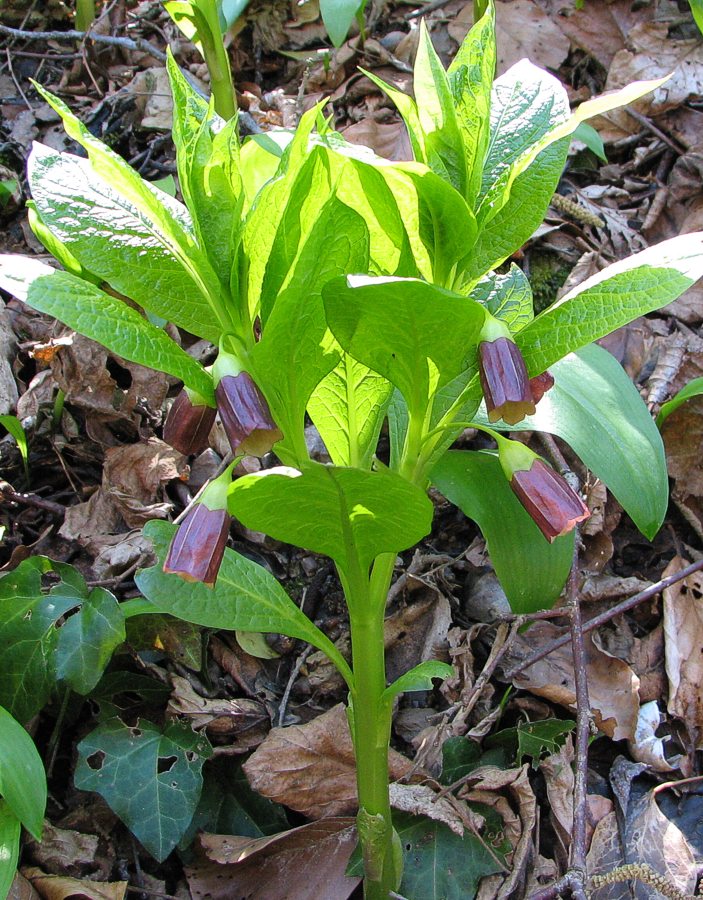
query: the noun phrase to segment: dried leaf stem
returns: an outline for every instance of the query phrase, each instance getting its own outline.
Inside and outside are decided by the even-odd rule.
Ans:
[[[11,38],[32,41],[55,41],[66,42],[91,40],[97,43],[120,47],[133,51],[146,52],[159,61],[166,61],[166,54],[146,40],[141,38],[134,39],[123,37],[100,34],[91,30],[87,31],[70,30],[66,31],[31,31],[14,28],[0,24],[0,34]]]

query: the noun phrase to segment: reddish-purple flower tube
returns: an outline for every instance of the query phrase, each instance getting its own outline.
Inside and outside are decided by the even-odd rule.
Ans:
[[[163,437],[164,441],[186,456],[199,453],[207,448],[209,434],[214,424],[217,411],[214,407],[210,407],[200,398],[184,388],[176,398],[169,411],[163,429]]]
[[[518,424],[525,416],[535,414],[536,408],[525,363],[520,350],[514,342],[507,327],[504,323],[487,313],[487,317],[481,332],[481,341],[478,346],[479,364],[479,374],[489,420],[493,423],[501,419],[510,425]]]
[[[558,537],[571,531],[575,525],[589,517],[590,510],[561,476],[525,445],[519,442],[501,438],[499,442],[499,459],[504,472],[515,495],[548,541],[552,542]]]
[[[256,383],[234,354],[221,350],[213,368],[216,401],[219,415],[233,452],[237,456],[245,455],[262,456],[269,451],[276,442],[282,439],[283,435],[273,420],[267,401]]]
[[[229,533],[231,518],[227,510],[228,491],[231,480],[232,464],[224,473],[207,485],[197,501],[188,511],[173,538],[163,566],[164,572],[177,574],[186,581],[201,582],[210,587],[214,586],[223,557]]]

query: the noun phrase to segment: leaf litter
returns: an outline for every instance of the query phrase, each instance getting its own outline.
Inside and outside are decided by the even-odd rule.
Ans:
[[[508,874],[495,867],[477,888],[482,899],[538,888],[552,879],[570,850],[570,739],[530,774],[530,768],[473,768],[462,785],[443,799],[428,773],[440,774],[445,741],[464,740],[477,748],[501,725],[531,716],[567,718],[574,703],[569,647],[553,653],[515,678],[506,700],[500,665],[487,674],[496,627],[474,626],[468,596],[489,573],[482,543],[463,521],[443,519],[440,509],[431,549],[441,576],[413,572],[410,559],[388,621],[389,654],[399,669],[442,653],[457,664],[457,682],[443,686],[441,696],[405,697],[396,712],[395,793],[399,807],[449,824],[470,821],[484,844],[491,839],[477,809],[495,810],[508,850]],[[603,223],[583,222],[555,209],[547,232],[528,243],[521,263],[534,274],[543,253],[556,275],[544,291],[550,303],[570,269],[569,287],[640,245],[701,227],[700,103],[703,63],[699,40],[671,5],[647,6],[592,0],[583,8],[520,0],[499,4],[504,66],[517,53],[559,72],[575,101],[659,70],[675,75],[654,97],[598,123],[610,161],[600,165],[583,149],[573,152],[560,189]],[[0,362],[0,414],[17,410],[34,436],[32,492],[66,508],[62,530],[37,507],[8,504],[5,561],[37,540],[52,559],[71,560],[92,579],[113,581],[122,600],[135,595],[129,572],[148,550],[135,532],[147,518],[172,516],[189,501],[188,468],[157,439],[168,383],[72,334],[47,353],[57,335],[47,320],[33,323],[30,342],[22,313],[11,300],[2,313],[3,352]],[[162,634],[150,636],[150,659],[132,647],[127,654],[138,671],[161,672],[171,692],[167,715],[203,730],[225,757],[255,750],[244,768],[257,791],[316,821],[271,837],[200,836],[200,860],[186,869],[191,897],[252,891],[251,897],[320,896],[351,896],[357,881],[342,875],[354,846],[354,788],[351,749],[340,705],[341,689],[310,654],[290,684],[286,729],[269,728],[300,647],[273,661],[255,660],[223,636],[213,637],[201,664]],[[694,785],[677,806],[664,801],[676,788],[658,781],[697,774],[695,755],[701,741],[699,579],[693,578],[622,619],[617,642],[606,630],[586,642],[593,711],[603,734],[594,745],[591,774],[600,791],[589,798],[590,869],[595,875],[623,864],[647,864],[690,894],[701,859],[686,810],[698,801]],[[359,61],[402,88],[413,43],[403,7],[387,10],[362,55],[356,38],[317,66],[269,53],[284,45],[296,50],[320,39],[316,8],[307,3],[305,16],[252,9],[232,48],[238,66],[247,73],[263,58],[270,92],[252,84],[245,104],[259,128],[282,123],[334,89],[337,121],[348,137],[371,145],[387,158],[408,158],[406,137],[394,112],[354,70]],[[699,406],[694,399],[667,420],[664,436],[676,510],[652,548],[638,544],[616,504],[594,485],[590,504],[599,511],[587,528],[583,592],[589,616],[657,579],[681,550],[696,553],[703,535]],[[154,180],[174,170],[168,142],[169,102],[161,89],[163,70],[149,55],[114,52],[98,45],[69,67],[46,47],[50,70],[98,133],[114,135],[118,150]],[[701,289],[695,287],[640,332],[628,325],[617,354],[642,392],[651,392],[653,410],[701,371]],[[29,137],[64,147],[50,115],[7,102],[17,91],[10,77],[0,105],[16,149],[15,170],[20,176]],[[469,23],[466,6],[450,3],[429,16],[439,53],[451,54]],[[566,631],[564,624],[536,623],[523,635],[511,636],[502,667]],[[286,570],[293,585],[319,566],[263,539],[259,547],[268,566]],[[347,637],[344,613],[329,584],[321,597],[308,596],[341,649]],[[549,801],[549,831],[556,845],[533,852],[542,782]],[[51,877],[64,879],[81,858],[77,845],[64,844],[63,861],[36,860]],[[48,893],[38,872],[28,869],[13,890],[16,896],[66,896]],[[114,853],[96,848],[103,895],[113,897]],[[10,249],[23,248],[28,230],[19,211],[1,240]],[[17,458],[0,452],[3,479],[24,489]],[[626,739],[636,767],[616,760],[614,740]],[[58,389],[67,396],[58,431],[50,429]],[[27,28],[57,23],[58,11],[30,15]],[[617,884],[592,891],[596,899],[626,896]],[[203,72],[192,49],[180,47],[194,74]],[[164,869],[163,889],[177,890],[178,874]],[[92,897],[88,870],[79,874],[81,893]],[[433,833],[440,853],[447,849],[438,826]],[[678,363],[666,354],[678,339]],[[428,895],[420,879],[415,898]],[[65,735],[64,755],[75,738]],[[635,896],[651,896],[640,884]]]

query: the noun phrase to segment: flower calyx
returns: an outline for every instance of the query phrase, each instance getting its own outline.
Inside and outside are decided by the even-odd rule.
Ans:
[[[188,582],[200,582],[210,587],[214,586],[222,562],[232,520],[227,509],[227,501],[233,463],[222,475],[210,482],[190,508],[181,522],[169,548],[163,567],[164,572],[176,574]]]
[[[520,442],[501,438],[499,442],[499,460],[512,490],[544,536],[550,543],[560,536],[567,533],[590,516],[590,511],[580,497],[568,484],[565,479],[536,454]]]
[[[525,363],[520,350],[513,340],[508,327],[501,321],[487,312],[478,347],[479,365],[479,376],[486,405],[489,422],[493,423],[501,419],[507,424],[515,425],[528,415],[534,414],[536,410],[536,402],[533,396]]]
[[[215,394],[218,412],[233,452],[237,455],[263,456],[284,436],[273,420],[267,401],[256,383],[234,354],[221,351],[213,367],[213,374],[215,382]]]
[[[184,387],[174,401],[166,418],[163,429],[163,440],[184,455],[188,456],[200,453],[208,447],[210,433],[215,421],[217,410],[196,392]]]

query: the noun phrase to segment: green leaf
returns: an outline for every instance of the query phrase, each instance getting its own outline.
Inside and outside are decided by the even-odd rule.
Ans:
[[[661,526],[668,504],[668,480],[664,448],[658,431],[637,390],[618,362],[604,349],[596,345],[589,345],[555,364],[550,370],[555,379],[555,386],[543,396],[534,416],[528,417],[513,428],[501,425],[501,430],[538,430],[555,434],[567,442],[591,471],[606,484],[643,534],[651,540]]]
[[[403,849],[403,877],[398,891],[403,897],[427,900],[466,900],[475,896],[481,879],[487,876],[505,870],[500,861],[504,851],[503,846],[488,848],[485,839],[467,831],[462,838],[443,824],[425,817],[394,812],[393,821]],[[491,830],[502,831],[499,816],[482,806],[480,810]],[[360,856],[347,869],[348,875],[362,875],[363,871]]]
[[[184,581],[176,575],[164,573],[161,568],[176,527],[167,523],[154,520],[145,525],[144,535],[152,541],[158,562],[154,567],[139,571],[135,578],[138,588],[154,604],[154,612],[165,612],[187,621],[211,628],[285,634],[306,641],[324,652],[337,667],[351,685],[353,679],[348,666],[333,643],[300,611],[273,576],[261,566],[230,550],[226,550],[215,586],[210,588],[201,583]]]
[[[79,593],[64,583],[52,588],[51,597],[72,600],[81,609],[69,617],[60,628],[56,650],[56,677],[64,681],[79,694],[88,694],[97,684],[111,659],[114,652],[125,640],[125,622],[116,598],[108,591],[98,588]]]
[[[46,777],[43,764],[33,740],[27,732],[4,708],[0,707],[0,793],[8,807],[17,818],[37,840],[41,840],[41,835],[47,796]]]
[[[339,47],[343,44],[347,36],[349,29],[354,21],[358,11],[363,7],[363,1],[355,0],[320,0],[320,13],[326,30],[334,46]]]
[[[445,496],[478,524],[485,538],[493,567],[514,612],[519,614],[549,608],[559,596],[567,579],[573,556],[574,537],[573,532],[556,539],[553,543],[547,542],[531,518],[514,495],[503,473],[496,455],[481,451],[450,451],[441,458],[431,472],[431,480]]]
[[[21,824],[4,800],[0,799],[0,897],[8,898],[16,873],[19,855]]]
[[[206,738],[193,732],[189,726],[178,721],[168,723],[163,730],[144,719],[131,728],[118,719],[112,719],[91,732],[78,746],[79,760],[75,770],[74,781],[77,789],[98,792],[113,810],[157,861],[163,861],[174,848],[187,828],[197,807],[202,787],[202,768],[204,761],[212,755],[212,749]]]
[[[419,664],[394,681],[383,693],[381,703],[390,704],[397,694],[408,692],[432,690],[433,686],[433,679],[445,679],[454,675],[454,668],[449,664],[436,660],[429,660]]]
[[[230,318],[220,300],[217,279],[205,255],[195,244],[189,212],[180,203],[144,180],[120,157],[90,133],[60,100],[36,85],[40,94],[61,115],[66,132],[87,150],[90,162],[68,154],[59,154],[39,144],[35,144],[28,164],[28,177],[39,216],[51,231],[86,268],[110,283],[112,287],[163,318],[216,343],[222,329],[230,327]]]
[[[564,170],[570,141],[565,138],[543,150],[529,167],[513,181],[508,198],[496,214],[479,229],[476,243],[457,268],[464,273],[464,279],[470,285],[478,278],[497,266],[522,247],[541,223]]]
[[[331,557],[345,575],[354,570],[356,561],[365,575],[374,559],[384,552],[398,552],[414,545],[430,531],[433,506],[423,491],[389,470],[372,472],[310,463],[301,473],[288,469],[272,469],[260,474],[247,475],[235,481],[230,489],[230,511],[247,526],[278,539]]]
[[[338,366],[320,382],[313,393],[308,406],[309,415],[317,428],[335,465],[368,468],[375,452],[380,431],[393,388],[387,380],[347,354],[343,354]]]
[[[481,186],[482,173],[490,132],[490,110],[491,92],[496,66],[495,13],[493,2],[489,2],[485,13],[468,33],[447,71],[458,123],[462,135],[468,179],[464,195],[469,205],[473,208]]]
[[[595,155],[605,163],[609,162],[608,161],[605,151],[603,140],[597,130],[586,122],[581,122],[574,131],[572,136],[573,140],[581,141]]]
[[[703,34],[703,0],[689,0],[689,5],[696,24],[700,33]]]
[[[274,418],[284,435],[284,442],[277,444],[277,453],[285,461],[293,461],[299,464],[308,458],[304,435],[304,421],[307,404],[316,386],[338,363],[341,355],[328,329],[321,297],[322,286],[346,271],[365,270],[368,264],[368,234],[363,218],[332,196],[318,214],[313,227],[299,251],[286,286],[278,298],[266,323],[261,341],[254,347],[252,358],[271,408]]]
[[[218,10],[221,27],[223,35],[230,29],[248,6],[249,0],[218,0]]]
[[[480,766],[482,753],[480,745],[467,737],[455,736],[447,739],[441,746],[442,754],[442,770],[439,779],[440,783],[446,786],[451,785],[458,781]]]
[[[662,405],[656,420],[656,425],[660,428],[669,416],[687,400],[703,394],[703,378],[695,378],[682,388],[673,398]],[[0,417],[0,422],[2,422],[3,417]]]
[[[376,372],[385,377],[402,392],[413,414],[421,411],[434,391],[448,382],[475,360],[477,339],[486,315],[482,306],[458,295],[415,279],[351,277],[331,281],[322,291],[329,326],[344,350]],[[446,322],[453,323],[447,330]]]
[[[517,745],[515,761],[519,766],[524,756],[529,756],[533,769],[537,769],[539,762],[543,755],[556,753],[564,745],[565,737],[577,726],[574,721],[551,718],[532,722],[520,722],[516,727],[502,730],[489,736],[486,742],[486,747],[498,747],[507,745],[513,748]]]
[[[467,162],[464,151],[464,142],[457,115],[454,97],[447,74],[434,48],[423,18],[420,25],[420,37],[414,67],[413,87],[420,126],[424,134],[425,161],[430,168],[456,189],[462,197],[467,196]]]
[[[623,325],[674,300],[703,275],[703,233],[697,232],[672,238],[613,264],[583,282],[538,316],[519,333],[515,340],[522,350],[530,375],[540,374],[562,357],[600,338]]]
[[[60,272],[32,258],[13,255],[0,255],[0,286],[39,311],[52,315],[71,328],[93,339],[123,358],[167,373],[179,379],[214,405],[214,391],[211,377],[196,360],[184,351],[160,328],[152,324],[124,302],[104,292],[94,285],[66,272]]]
[[[16,569],[0,578],[0,640],[3,650],[0,660],[0,703],[21,722],[26,722],[48,702],[55,686],[54,653],[57,641],[56,621],[71,609],[71,602],[58,599],[52,602],[42,592],[41,575],[51,570],[51,562],[43,557],[31,557],[20,564]]]
[[[20,420],[14,415],[6,414],[8,415],[0,415],[0,423],[15,440],[22,458],[27,479],[29,479],[28,460],[28,444],[26,434]],[[0,255],[0,284],[2,284],[2,255]]]
[[[492,315],[504,321],[513,332],[521,330],[533,319],[533,294],[528,279],[517,265],[511,264],[510,269],[503,274],[491,272],[478,282],[469,295],[471,299],[484,305]]]

